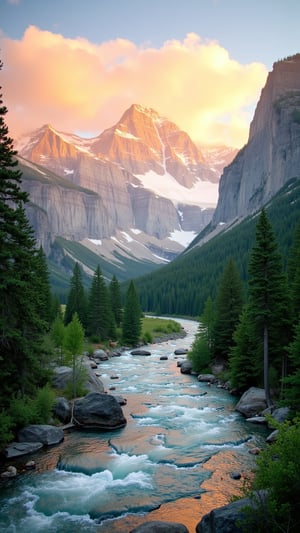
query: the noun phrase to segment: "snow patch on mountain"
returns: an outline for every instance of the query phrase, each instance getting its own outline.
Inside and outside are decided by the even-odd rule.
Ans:
[[[150,171],[143,175],[136,175],[145,189],[150,190],[159,196],[167,198],[173,202],[177,206],[178,204],[201,205],[204,209],[209,207],[213,208],[216,206],[218,198],[218,183],[213,183],[206,181],[198,180],[193,187],[189,189],[183,186],[172,176],[168,172],[161,176],[152,171]]]

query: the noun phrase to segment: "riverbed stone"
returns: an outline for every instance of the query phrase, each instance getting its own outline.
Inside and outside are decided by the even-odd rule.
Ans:
[[[130,533],[189,533],[188,529],[183,524],[175,522],[151,521],[143,524],[137,527],[130,531]]]
[[[132,356],[133,355],[148,356],[152,355],[151,354],[151,352],[147,350],[143,349],[135,349],[130,352]]]
[[[250,418],[260,414],[267,407],[264,389],[255,387],[251,387],[243,394],[236,406],[235,409],[247,418]]]
[[[124,416],[122,409],[114,396],[103,393],[90,393],[84,397],[74,401],[73,420],[76,426],[81,427],[106,430],[117,429],[125,426],[127,422]]]
[[[201,521],[196,525],[196,533],[242,533],[244,524],[246,527],[248,518],[244,510],[246,506],[255,509],[258,501],[263,501],[262,499],[266,497],[265,491],[260,491],[260,494],[257,500],[250,498],[244,498],[233,502],[229,504],[216,509],[214,509],[202,517]]]
[[[197,379],[198,379],[199,382],[203,382],[214,383],[216,380],[216,376],[215,378],[214,374],[199,374]]]
[[[19,442],[32,442],[41,443],[47,446],[49,446],[60,443],[64,438],[64,433],[62,428],[57,427],[45,424],[41,425],[37,424],[32,424],[21,429],[18,433],[18,438]]]
[[[71,367],[65,366],[61,366],[59,367],[55,367],[54,370],[53,387],[58,390],[63,391],[73,380],[73,371]],[[96,376],[94,372],[90,367],[88,361],[85,361],[87,376],[83,384],[83,388],[90,392],[104,392],[104,386],[101,380]]]
[[[184,360],[181,365],[180,368],[180,372],[183,374],[191,374],[192,370],[192,362],[188,360]]]
[[[36,452],[37,451],[43,447],[43,443],[39,442],[21,442],[23,443],[16,442],[12,442],[6,447],[4,452],[6,458],[10,459],[19,457]]]
[[[177,348],[176,350],[175,348],[174,354],[177,355],[184,355],[188,353],[188,349],[184,348]]]
[[[62,397],[57,397],[55,400],[52,411],[54,416],[64,423],[68,423],[71,419],[71,404],[66,398]]]

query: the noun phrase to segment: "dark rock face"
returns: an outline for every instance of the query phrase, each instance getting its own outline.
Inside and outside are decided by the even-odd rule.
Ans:
[[[243,529],[243,524],[247,525],[247,518],[244,511],[245,507],[252,507],[254,510],[260,500],[261,503],[266,497],[265,491],[260,491],[256,494],[258,499],[244,498],[214,510],[204,516],[200,522],[196,525],[196,533],[242,533]]]
[[[127,423],[122,410],[116,398],[110,395],[103,393],[90,393],[83,398],[74,401],[73,419],[74,423],[79,427],[108,430],[124,427]]]
[[[64,434],[63,429],[49,425],[30,425],[21,429],[18,433],[18,438],[19,442],[32,442],[41,443],[48,446],[60,443],[64,438]]]
[[[250,129],[249,140],[247,144],[237,155],[231,164],[225,168],[220,180],[219,199],[212,221],[213,226],[247,216],[257,210],[271,198],[292,178],[299,177],[300,159],[300,123],[298,113],[300,102],[300,54],[274,64],[272,72],[269,73],[266,84],[261,94]]]
[[[62,397],[57,397],[53,409],[53,415],[58,418],[61,422],[66,423],[70,421],[71,417],[71,405],[69,401],[66,398]]]
[[[189,533],[187,528],[182,524],[174,522],[151,521],[141,525],[137,527],[130,531],[130,533]]]
[[[150,356],[151,354],[151,352],[147,350],[143,349],[135,349],[130,352],[132,356],[133,355]]]
[[[246,418],[250,418],[261,413],[267,406],[265,397],[265,393],[264,389],[256,388],[257,387],[252,387],[244,393],[239,401],[236,406],[236,410],[245,416]]]
[[[44,446],[41,442],[22,442],[20,443],[14,442],[10,444],[5,448],[5,455],[7,459],[15,458],[32,453],[36,452]]]
[[[191,374],[192,370],[192,362],[188,360],[184,360],[181,365],[180,368],[181,373],[184,374]]]

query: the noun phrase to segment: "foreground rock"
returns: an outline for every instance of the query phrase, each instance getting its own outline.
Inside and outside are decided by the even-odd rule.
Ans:
[[[256,501],[249,498],[243,498],[232,503],[216,509],[205,515],[196,527],[196,533],[241,533],[247,524],[249,519],[244,510],[246,506],[255,509],[257,505]],[[263,502],[263,500],[266,496],[263,490],[259,492],[259,501]]]
[[[192,362],[188,360],[184,360],[181,364],[180,368],[180,372],[183,374],[191,374],[192,370]]]
[[[152,521],[143,524],[137,527],[130,531],[130,533],[189,533],[188,529],[182,524],[175,522]]]
[[[59,420],[65,424],[69,422],[71,419],[71,404],[66,398],[62,397],[57,397],[56,399],[52,410],[54,417],[58,418]]]
[[[46,425],[30,425],[23,428],[18,432],[18,438],[19,442],[26,442],[41,443],[44,445],[49,446],[60,443],[64,438],[64,433],[62,428],[57,427],[44,424]]]
[[[101,429],[106,430],[117,429],[125,426],[127,422],[125,418],[122,410],[116,398],[113,396],[103,393],[90,393],[84,397],[74,401],[73,420],[76,426],[94,429]]]
[[[5,457],[9,459],[14,458],[15,458],[29,454],[37,451],[43,447],[43,443],[39,442],[25,442],[17,443],[19,442],[14,442],[10,444],[5,448]]]
[[[253,417],[259,414],[266,409],[267,406],[265,397],[265,393],[264,389],[252,387],[246,391],[242,396],[237,404],[235,409],[242,414],[247,418]]]

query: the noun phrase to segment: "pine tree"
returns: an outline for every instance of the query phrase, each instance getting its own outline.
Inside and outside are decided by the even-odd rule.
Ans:
[[[125,302],[123,320],[123,340],[124,344],[131,346],[136,346],[140,339],[142,328],[141,314],[141,310],[138,297],[133,281],[131,281],[128,288],[126,295]]]
[[[230,372],[230,383],[232,388],[237,390],[240,392],[244,392],[249,387],[259,385],[258,378],[258,371],[256,367],[256,358],[255,360],[256,345],[253,345],[252,320],[250,320],[248,308],[246,304],[241,314],[239,322],[233,335],[234,344],[230,352],[229,364]]]
[[[264,387],[268,406],[272,405],[270,386],[270,365],[279,375],[285,365],[285,347],[288,343],[290,334],[290,309],[286,279],[282,269],[282,262],[272,228],[268,220],[265,210],[263,209],[259,217],[256,229],[256,241],[252,249],[249,266],[249,315],[252,322],[259,361],[263,361]],[[279,376],[276,381],[279,382]]]
[[[98,265],[94,274],[89,294],[88,313],[89,322],[88,323],[88,330],[90,335],[94,335],[103,341],[116,338],[116,334],[115,321],[112,310],[108,291],[100,268]]]
[[[77,313],[80,321],[84,328],[86,328],[87,322],[87,300],[83,285],[82,279],[82,275],[80,267],[76,261],[73,271],[73,275],[70,281],[70,290],[68,296],[65,312],[64,320],[65,326],[72,320],[74,313]]]
[[[8,129],[4,120],[7,111],[0,94],[0,298],[1,302],[0,321],[0,364],[1,386],[0,400],[3,406],[7,405],[14,394],[29,394],[34,392],[36,387],[44,384],[47,377],[47,373],[41,361],[43,357],[41,346],[47,326],[44,317],[40,316],[41,287],[45,280],[43,280],[34,236],[25,213],[25,205],[28,201],[28,195],[21,190],[21,181],[22,175],[18,168],[18,163],[12,140],[8,134]],[[3,66],[0,61],[0,71]]]
[[[112,310],[114,315],[115,321],[117,327],[120,327],[122,319],[122,299],[120,283],[118,281],[115,275],[114,275],[109,286],[111,303]]]
[[[39,272],[38,278],[40,286],[39,295],[39,304],[40,314],[41,318],[45,321],[49,328],[52,321],[52,296],[50,288],[49,275],[46,259],[43,249],[40,247],[37,253],[37,260],[38,264]]]
[[[217,358],[228,361],[231,348],[233,344],[233,334],[237,326],[244,301],[243,287],[241,279],[233,260],[229,259],[221,278],[217,294],[215,308],[214,341],[215,354]]]
[[[71,357],[72,363],[72,393],[74,399],[77,396],[78,382],[80,375],[80,366],[79,362],[81,358],[84,344],[84,330],[77,313],[75,312],[70,323],[67,325],[64,336],[64,347]]]
[[[206,301],[202,315],[200,317],[198,329],[188,357],[192,362],[194,372],[198,372],[208,371],[211,363],[213,350],[213,340],[214,318],[214,312],[212,300],[210,296]]]

